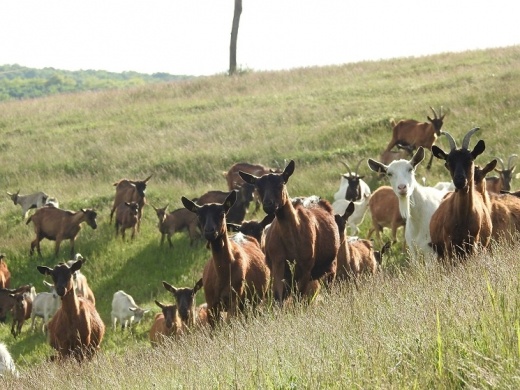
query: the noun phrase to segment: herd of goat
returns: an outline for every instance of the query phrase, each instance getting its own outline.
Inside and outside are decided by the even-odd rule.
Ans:
[[[266,297],[270,290],[275,301],[281,304],[291,297],[310,297],[339,280],[355,280],[361,273],[374,274],[380,267],[383,255],[391,243],[383,244],[380,237],[383,227],[392,228],[392,239],[395,244],[397,228],[404,226],[405,245],[411,258],[436,257],[443,263],[455,263],[489,247],[491,241],[508,242],[520,231],[520,191],[512,192],[510,187],[516,155],[511,155],[506,167],[502,159],[495,158],[482,167],[475,165],[475,159],[485,151],[485,143],[480,139],[471,150],[470,142],[479,128],[471,129],[464,137],[459,148],[450,134],[441,130],[444,114],[431,108],[435,116],[427,122],[407,120],[394,123],[391,141],[378,160],[365,160],[372,171],[388,178],[390,186],[382,186],[372,192],[359,173],[360,164],[343,175],[332,203],[318,196],[290,197],[287,185],[296,168],[293,160],[282,169],[243,163],[236,164],[225,173],[229,191],[211,191],[195,199],[182,198],[183,208],[168,213],[168,205],[162,208],[155,207],[162,245],[166,237],[171,248],[173,233],[187,230],[191,245],[202,236],[212,254],[194,288],[177,288],[163,281],[164,288],[172,293],[175,304],[154,303],[162,310],[155,317],[150,333],[151,345],[157,345],[166,337],[175,337],[197,326],[215,327],[222,318],[235,316],[248,306],[254,310]],[[80,270],[86,259],[75,253],[74,242],[84,221],[95,230],[97,213],[91,209],[82,209],[76,212],[60,209],[56,201],[42,192],[25,196],[10,194],[15,205],[20,204],[24,218],[30,208],[37,209],[26,221],[33,224],[36,237],[30,244],[30,254],[36,249],[41,257],[40,242],[44,238],[55,241],[56,256],[63,240],[70,240],[70,261],[53,267],[37,266],[39,272],[52,278],[48,292],[36,294],[30,285],[9,289],[10,274],[5,259],[0,254],[0,320],[4,321],[8,312],[13,316],[12,333],[15,338],[20,332],[23,321],[32,317],[32,329],[36,317],[41,317],[51,345],[58,352],[57,359],[72,356],[77,359],[90,358],[99,347],[106,328],[96,310],[94,296]],[[143,180],[121,180],[115,183],[116,193],[110,216],[111,223],[115,217],[116,234],[124,238],[126,229],[131,229],[133,239],[138,231],[146,200],[145,191],[151,176]],[[148,310],[140,308],[127,293],[119,291],[114,294],[112,305],[112,324],[115,330],[117,321],[124,328],[140,320]],[[431,151],[430,165],[434,157],[443,160],[452,180],[430,187],[420,184],[415,177],[416,168],[424,159],[427,151]],[[266,215],[262,220],[244,220],[249,206],[254,199],[257,209],[261,206]],[[356,236],[366,213],[371,214],[372,224],[366,240]],[[434,144],[441,134],[447,138],[451,149],[445,151]],[[195,308],[195,293],[204,289],[205,304]],[[374,232],[381,247],[377,251],[370,237]],[[494,170],[500,174],[498,178],[485,177]]]

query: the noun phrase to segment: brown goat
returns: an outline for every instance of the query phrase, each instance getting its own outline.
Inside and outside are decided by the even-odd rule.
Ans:
[[[335,219],[339,229],[341,245],[338,254],[338,264],[336,276],[338,280],[350,279],[352,277],[357,277],[364,273],[375,274],[381,265],[382,259],[382,254],[389,248],[389,243],[385,244],[380,252],[374,250],[372,241],[363,239],[349,239],[345,234],[346,223],[348,218],[354,211],[354,203],[351,202],[343,215],[335,215]]]
[[[7,313],[11,311],[15,301],[10,295],[20,293],[30,293],[31,291],[32,285],[26,285],[20,286],[16,289],[12,289],[0,288],[0,322],[5,322],[7,317]]]
[[[338,230],[330,203],[325,200],[320,200],[317,206],[308,208],[299,203],[293,206],[286,187],[287,181],[294,171],[295,163],[291,160],[282,173],[272,173],[258,177],[244,172],[240,172],[241,177],[250,184],[254,184],[261,198],[264,212],[277,215],[266,234],[265,241],[266,260],[272,272],[274,298],[280,303],[287,297],[291,288],[290,284],[294,279],[296,292],[300,294],[306,294],[311,283],[325,276],[326,282],[331,282],[335,276],[337,264],[337,255],[340,243]],[[289,265],[288,261],[294,265],[294,275]]]
[[[442,134],[441,131],[445,114],[442,113],[442,107],[440,108],[439,115],[437,113],[431,106],[430,108],[434,115],[434,119],[427,115],[428,122],[420,122],[412,119],[402,120],[396,123],[392,119],[392,138],[385,151],[391,151],[393,147],[399,144],[417,149],[420,145],[421,146],[430,150],[438,137]],[[433,161],[433,153],[427,165],[427,169],[430,169]]]
[[[177,305],[166,305],[156,300],[155,301],[156,305],[160,307],[162,311],[161,313],[157,313],[149,333],[149,336],[152,348],[164,343],[165,339],[169,337],[176,338],[182,334],[182,323],[178,314]]]
[[[21,332],[21,329],[25,321],[30,318],[32,310],[32,300],[28,293],[21,292],[14,294],[10,294],[10,298],[14,299],[14,304],[12,310],[12,315],[13,315],[11,331],[12,335],[16,338]]]
[[[431,148],[434,156],[445,161],[445,166],[449,171],[455,187],[455,191],[448,193],[432,216],[430,223],[430,230],[432,246],[440,260],[451,260],[456,257],[462,260],[466,257],[477,252],[477,250],[488,247],[492,232],[492,222],[489,209],[480,193],[476,191],[474,184],[474,159],[485,150],[485,144],[483,140],[479,140],[471,152],[468,148],[471,137],[479,128],[474,128],[465,135],[461,148],[457,149],[455,141],[449,133],[445,133],[450,145],[451,150],[448,154],[435,145]]]
[[[32,221],[34,225],[34,230],[36,234],[36,238],[31,243],[30,256],[34,253],[35,246],[41,258],[40,241],[44,238],[55,241],[55,256],[58,256],[61,242],[68,239],[70,242],[70,257],[74,256],[74,248],[75,240],[81,229],[81,223],[85,222],[93,229],[97,229],[97,224],[96,220],[97,214],[93,209],[82,209],[76,212],[61,209],[53,207],[43,207],[36,210],[34,214],[27,219],[27,224]]]
[[[145,194],[147,183],[153,175],[150,176],[141,181],[122,179],[113,184],[116,188],[116,192],[114,201],[110,215],[110,224],[112,221],[114,212],[119,205],[124,202],[137,202],[139,206],[137,228],[139,231],[143,209],[146,203]]]
[[[400,227],[404,227],[406,222],[402,217],[399,208],[399,201],[391,186],[381,186],[373,192],[368,205],[372,220],[372,226],[369,230],[367,237],[368,240],[375,231],[378,243],[382,243],[381,234],[384,227],[391,228],[392,244],[397,243],[397,229]],[[403,241],[403,250],[404,250],[406,243]]]
[[[499,194],[502,191],[510,192],[511,188],[511,182],[513,177],[513,173],[517,165],[512,165],[512,161],[518,156],[516,154],[512,154],[508,160],[508,164],[507,168],[506,168],[502,159],[497,157],[498,162],[500,162],[502,169],[495,169],[499,176],[497,177],[486,177],[486,183],[487,191]]]
[[[240,171],[248,173],[259,177],[265,174],[272,173],[280,173],[283,171],[278,168],[271,168],[260,164],[240,163],[236,163],[226,172],[223,172],[223,174],[226,179],[228,186],[229,192],[235,189],[239,190],[238,189],[244,185],[250,186],[241,178],[239,173]],[[257,191],[254,191],[253,196],[255,203],[255,212],[260,208],[260,202]]]
[[[226,216],[226,220],[232,223],[241,224],[245,217],[250,203],[253,198],[253,193],[254,187],[250,185],[245,185],[236,190],[232,190],[238,193],[237,194],[236,200]],[[228,196],[230,192],[214,190],[207,192],[195,200],[198,205],[202,205],[210,203],[223,203]]]
[[[42,266],[37,267],[40,273],[51,276],[57,293],[61,298],[61,306],[48,323],[48,330],[50,345],[58,351],[58,359],[72,357],[79,361],[85,358],[90,359],[99,348],[105,332],[105,326],[94,305],[88,300],[82,297],[78,297],[75,291],[73,283],[73,274],[81,268],[83,260],[77,260],[70,267],[63,263],[58,264],[53,268]]]
[[[497,162],[496,158],[482,168],[475,166],[474,180],[475,190],[483,196],[484,201],[490,212],[492,223],[492,238],[496,241],[500,241],[513,242],[517,232],[520,232],[520,199],[510,194],[499,194],[487,191],[485,176],[495,168]]]
[[[208,305],[210,326],[214,327],[220,316],[220,311],[227,311],[230,318],[244,309],[247,301],[254,307],[262,301],[266,294],[270,277],[270,272],[265,262],[265,256],[256,240],[252,238],[246,239],[239,243],[229,239],[226,227],[226,215],[236,200],[237,192],[232,191],[223,203],[212,203],[201,206],[186,198],[182,197],[182,202],[187,209],[197,214],[205,238],[211,247],[212,257],[205,265],[203,273],[203,282],[205,298]]]
[[[10,286],[11,274],[6,263],[4,254],[0,254],[0,289],[8,289]]]
[[[184,328],[189,329],[193,328],[195,321],[195,305],[194,307],[195,296],[198,290],[203,287],[203,282],[202,278],[191,288],[186,287],[184,288],[177,288],[168,283],[164,281],[162,283],[164,287],[167,291],[171,292],[175,299],[178,311],[180,317]]]
[[[201,237],[198,220],[195,214],[184,208],[177,209],[168,214],[167,212],[168,204],[163,208],[157,208],[152,205],[156,213],[159,220],[158,227],[161,234],[161,239],[160,244],[163,245],[166,236],[170,247],[173,248],[173,244],[171,239],[174,234],[187,229],[190,239],[190,246],[192,246],[195,240]]]
[[[125,239],[125,233],[126,229],[132,229],[131,239],[134,239],[138,222],[139,206],[137,202],[122,202],[117,206],[116,211],[116,223],[115,221],[116,238],[120,232],[124,242]]]
[[[391,162],[396,160],[403,159],[409,160],[414,153],[414,148],[410,146],[405,146],[397,144],[398,151],[392,150],[386,150],[381,153],[379,161],[386,165],[390,164]],[[383,176],[383,174],[380,175]]]

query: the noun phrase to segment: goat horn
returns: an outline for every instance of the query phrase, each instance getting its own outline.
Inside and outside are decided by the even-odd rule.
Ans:
[[[450,146],[450,150],[454,150],[457,149],[456,143],[453,137],[449,133],[445,131],[441,131],[441,134],[444,134],[447,138],[449,142]]]
[[[352,174],[352,172],[348,164],[347,163],[342,161],[342,162],[346,167],[347,168],[350,175]]]
[[[361,164],[364,160],[364,158],[360,159],[360,160],[356,166],[355,171],[356,175],[360,176],[359,175],[359,168]]]
[[[469,148],[469,144],[471,137],[475,132],[479,130],[479,127],[475,127],[468,132],[463,139],[462,145],[461,148],[463,149],[467,149]]]
[[[497,161],[501,164],[502,170],[503,170],[507,169],[505,168],[503,160],[499,157],[495,157],[496,160],[497,158]]]
[[[153,174],[151,175],[144,180],[142,180],[146,183],[149,179],[152,179],[150,178],[154,175]]]
[[[432,111],[434,115],[434,119],[438,119],[438,118],[437,114],[435,110],[431,105],[430,108]]]
[[[512,169],[511,163],[513,159],[514,159],[518,156],[515,154],[513,154],[509,157],[508,162],[508,169]]]

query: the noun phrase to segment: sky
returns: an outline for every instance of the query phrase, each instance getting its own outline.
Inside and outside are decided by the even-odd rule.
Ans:
[[[438,0],[434,1],[414,0],[243,0],[237,44],[237,63],[239,68],[258,71],[341,64],[355,62],[509,46],[520,44],[519,6],[516,0]],[[149,74],[163,72],[178,75],[211,75],[228,72],[229,66],[229,46],[235,0],[8,0],[2,2],[0,17],[0,65],[13,64],[35,68],[51,67],[66,70],[103,70],[115,72],[132,71]]]

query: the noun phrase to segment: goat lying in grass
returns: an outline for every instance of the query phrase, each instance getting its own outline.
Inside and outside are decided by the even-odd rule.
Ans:
[[[295,163],[291,160],[282,173],[272,173],[259,177],[240,171],[241,176],[247,183],[255,185],[262,201],[264,211],[268,214],[275,214],[275,218],[266,234],[265,241],[265,250],[267,263],[271,269],[273,280],[273,289],[274,297],[279,303],[287,298],[291,287],[289,284],[294,280],[294,287],[298,293],[303,294],[309,290],[309,284],[323,277],[329,282],[333,280],[335,276],[337,263],[336,258],[339,248],[339,234],[330,203],[323,199],[314,207],[307,208],[298,202],[294,207],[288,193],[286,185],[289,178],[294,173]],[[288,261],[294,265],[294,275],[289,267]]]
[[[265,261],[265,256],[256,240],[252,238],[243,240],[239,243],[229,239],[226,224],[226,215],[236,200],[237,192],[233,190],[223,203],[210,203],[201,206],[182,196],[182,202],[187,209],[197,214],[203,233],[211,248],[212,256],[205,266],[203,273],[203,283],[205,296],[208,307],[210,324],[213,328],[220,317],[220,311],[227,311],[229,317],[244,309],[246,302],[256,305],[265,297],[267,291],[270,273]]]

